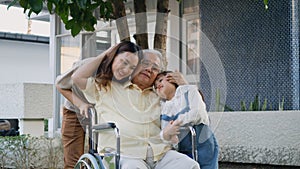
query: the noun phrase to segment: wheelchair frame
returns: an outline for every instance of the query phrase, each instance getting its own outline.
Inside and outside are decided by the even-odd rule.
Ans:
[[[75,169],[80,169],[84,168],[91,169],[106,169],[103,163],[103,158],[107,156],[114,156],[115,158],[115,169],[119,169],[120,167],[120,135],[119,130],[115,124],[113,123],[107,123],[99,124],[97,123],[98,119],[97,114],[95,108],[89,108],[89,117],[88,132],[89,140],[88,138],[89,146],[89,151],[81,156],[77,162],[74,168]],[[99,154],[97,150],[98,146],[98,133],[105,130],[112,130],[113,128],[116,138],[116,150],[115,154],[114,152],[109,153]]]
[[[196,141],[197,136],[196,138],[196,133],[195,129],[191,126],[188,126],[189,129],[191,133],[192,137],[192,155],[194,160],[197,161],[198,161],[198,153]]]
[[[120,134],[119,130],[115,124],[116,123],[107,123],[99,124],[97,123],[98,119],[98,117],[95,108],[89,108],[89,117],[88,132],[89,140],[88,138],[89,146],[89,151],[81,156],[77,162],[74,168],[75,169],[80,169],[84,168],[91,169],[106,169],[103,163],[103,158],[107,156],[114,156],[115,158],[115,169],[120,169]],[[112,130],[113,128],[116,138],[116,152],[114,153],[104,153],[103,155],[99,154],[97,150],[98,146],[98,133],[105,130]],[[195,129],[191,126],[186,126],[186,127],[182,127],[179,129],[183,130],[187,130],[187,128],[191,132],[192,140],[192,156],[195,161],[198,161],[198,156],[196,140],[196,134]]]

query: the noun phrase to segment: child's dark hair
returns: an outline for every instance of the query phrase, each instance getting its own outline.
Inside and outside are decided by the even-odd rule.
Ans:
[[[172,73],[172,71],[163,71],[159,73],[158,74],[155,80],[156,80],[161,76],[165,76],[169,73]],[[198,91],[200,94],[204,102],[204,95],[199,88]],[[174,84],[174,85],[176,89],[179,85],[176,83],[171,83]],[[154,86],[155,88],[157,87],[155,86]]]
[[[169,73],[173,73],[173,71],[163,71],[159,73],[158,73],[156,77],[155,81],[161,76],[165,76]],[[176,83],[172,83],[175,87],[176,89],[178,86],[178,84]]]
[[[125,52],[137,53],[138,58],[139,62],[141,61],[142,57],[142,53],[141,48],[137,45],[129,41],[124,41],[122,42],[121,42],[112,49],[110,53],[107,53],[104,57],[97,70],[95,80],[96,78],[96,82],[100,88],[103,87],[106,89],[108,88],[106,87],[110,87],[111,80],[113,79],[112,65],[115,58],[118,54]],[[121,84],[122,83],[130,79],[128,78],[130,77],[120,80]]]

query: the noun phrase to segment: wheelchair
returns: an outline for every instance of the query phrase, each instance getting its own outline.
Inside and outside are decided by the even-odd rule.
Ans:
[[[90,107],[89,112],[89,119],[88,117],[89,123],[87,128],[88,132],[88,140],[89,148],[88,152],[82,155],[79,159],[74,167],[74,169],[119,169],[120,167],[120,135],[119,130],[115,124],[114,123],[110,123],[98,124],[97,121],[97,114],[95,109]],[[98,153],[98,138],[99,132],[105,131],[106,130],[114,130],[115,135],[116,139],[116,151],[112,152],[104,152]],[[105,158],[113,159],[114,157],[114,168],[105,161]]]
[[[89,148],[88,152],[82,155],[79,159],[74,167],[74,169],[120,169],[120,134],[119,130],[115,124],[116,123],[108,123],[98,124],[97,121],[97,114],[95,109],[90,107],[89,112],[89,116],[88,120],[89,120],[87,129],[88,131],[88,135],[89,139],[88,140]],[[98,136],[100,132],[104,131],[107,130],[114,130],[115,135],[116,139],[116,151],[112,152],[103,152],[99,153],[97,149],[98,147]],[[196,162],[198,159],[196,139],[196,133],[195,129],[191,126],[187,126],[185,127],[181,127],[180,130],[189,130],[192,138],[191,137],[192,147],[192,157]],[[111,159],[115,158],[114,159],[114,166],[108,164],[104,159],[108,157]]]

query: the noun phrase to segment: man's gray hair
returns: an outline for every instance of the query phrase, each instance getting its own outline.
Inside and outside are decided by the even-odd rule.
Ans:
[[[155,49],[143,49],[142,52],[143,50],[143,55],[148,54],[154,54],[158,56],[160,60],[161,64],[160,62],[160,66],[162,66],[162,60],[163,62],[162,57],[163,57],[161,52]]]

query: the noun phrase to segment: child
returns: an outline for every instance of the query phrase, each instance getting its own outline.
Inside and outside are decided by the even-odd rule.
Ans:
[[[157,75],[154,85],[157,95],[162,98],[161,105],[161,126],[163,130],[169,123],[180,123],[181,126],[193,126],[196,131],[198,156],[198,161],[201,169],[214,169],[218,168],[218,146],[215,138],[213,134],[209,128],[209,120],[208,115],[206,111],[206,106],[199,92],[197,87],[193,85],[182,85],[178,86],[177,84],[169,82],[167,78],[167,74],[173,72],[169,71],[164,71]],[[192,148],[191,145],[191,137],[188,130],[180,132],[179,139],[176,134],[167,140],[174,144],[179,142],[178,147],[179,151],[190,156]],[[164,139],[164,134],[165,133],[161,132],[162,139]]]

